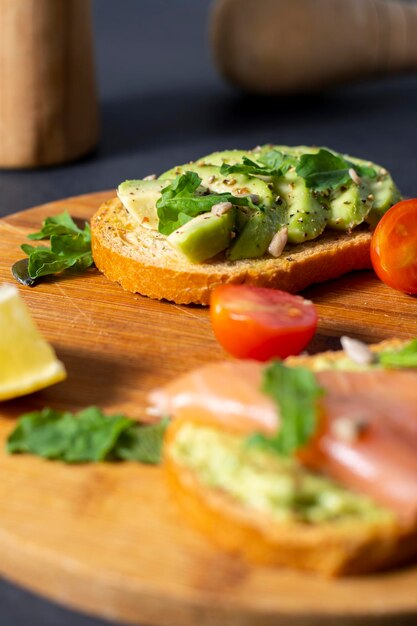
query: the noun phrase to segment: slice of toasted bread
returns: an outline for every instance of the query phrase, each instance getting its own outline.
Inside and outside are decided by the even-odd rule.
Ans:
[[[164,448],[164,466],[174,495],[187,519],[219,547],[257,563],[308,570],[329,576],[362,574],[388,568],[417,557],[417,524],[415,520],[403,521],[393,515],[379,514],[370,518],[351,518],[312,523],[291,520],[281,521],[264,512],[260,512],[240,502],[225,491],[202,482],[196,472],[184,463],[179,462],[174,452],[174,444],[181,430],[190,420],[180,419],[173,421],[167,432]],[[316,356],[300,359],[300,364],[314,368]],[[344,352],[331,354],[332,359],[340,358]],[[194,425],[203,426],[196,415]],[[291,365],[297,364],[297,357],[291,359]],[[384,349],[390,343],[384,342]],[[218,424],[209,427],[220,428]]]
[[[164,235],[135,223],[119,200],[115,198],[103,204],[94,216],[91,223],[93,256],[96,265],[110,280],[120,283],[125,290],[142,294],[155,299],[166,299],[181,304],[208,304],[211,290],[218,285],[226,283],[243,283],[265,287],[271,287],[290,292],[297,292],[316,282],[322,282],[339,276],[350,271],[371,267],[369,251],[371,236],[368,226],[360,227],[351,233],[332,231],[327,231],[316,240],[287,247],[279,258],[267,257],[234,261],[228,261],[221,255],[207,262],[196,264],[191,263],[170,246]]]

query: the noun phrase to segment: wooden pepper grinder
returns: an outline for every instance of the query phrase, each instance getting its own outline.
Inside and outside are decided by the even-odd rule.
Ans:
[[[62,163],[79,157],[90,151],[98,141],[98,111],[93,59],[91,17],[91,8],[89,0],[0,0],[0,167],[7,168],[35,167]]]
[[[386,0],[217,0],[212,11],[211,36],[215,60],[220,71],[230,82],[249,91],[268,94],[291,93],[320,89],[342,82],[367,78],[373,76],[417,69],[417,6],[403,2]]]

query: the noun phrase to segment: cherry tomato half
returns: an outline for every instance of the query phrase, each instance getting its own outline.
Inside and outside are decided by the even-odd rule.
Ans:
[[[224,349],[237,358],[248,358],[264,361],[274,357],[284,358],[298,353],[303,350],[313,336],[317,325],[317,313],[313,303],[301,297],[274,289],[254,287],[246,285],[223,285],[214,289],[211,296],[210,317],[215,336]]]
[[[371,243],[371,258],[374,270],[381,280],[395,289],[411,294],[417,294],[417,199],[410,199],[398,203],[388,210],[378,224],[374,232]]]

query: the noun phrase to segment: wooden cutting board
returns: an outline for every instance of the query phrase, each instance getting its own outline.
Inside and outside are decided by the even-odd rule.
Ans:
[[[166,488],[162,469],[135,464],[68,466],[28,456],[8,456],[0,445],[0,574],[58,602],[117,621],[164,626],[299,626],[416,624],[417,617],[417,567],[360,578],[331,581],[290,571],[251,566],[218,551],[183,522]],[[68,380],[46,390],[0,406],[0,439],[1,445],[21,412],[48,406],[76,410],[91,404],[139,418],[144,417],[147,391],[187,369],[207,361],[226,357],[212,335],[207,309],[155,301],[127,293],[93,269],[82,276],[51,279],[33,288],[20,287],[20,292],[44,334],[68,368]],[[312,350],[337,347],[341,333],[375,341],[392,336],[417,337],[417,299],[397,293],[377,281],[371,272],[359,272],[311,289],[305,293],[317,303],[321,323]],[[68,209],[75,218],[89,218],[101,202],[113,194],[109,192],[68,199],[9,216],[0,222],[0,282],[12,282],[10,266],[22,256],[19,247],[28,233],[37,230],[45,217]]]

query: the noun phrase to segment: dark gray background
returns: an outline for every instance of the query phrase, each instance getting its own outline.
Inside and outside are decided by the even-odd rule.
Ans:
[[[278,98],[260,98],[238,93],[223,83],[212,66],[207,41],[207,16],[210,0],[94,0],[97,72],[101,105],[102,125],[101,142],[96,152],[79,162],[60,167],[34,171],[0,171],[0,216],[55,199],[114,187],[124,179],[146,176],[220,148],[248,148],[264,142],[328,145],[333,148],[382,163],[391,170],[404,195],[417,196],[417,77],[399,77],[343,88],[312,96]],[[67,611],[3,582],[0,586],[0,626],[97,626],[103,622]]]
[[[0,171],[0,216],[59,198],[115,187],[120,181],[162,171],[177,163],[185,162],[215,149],[253,146],[263,142],[325,145],[382,163],[391,170],[405,195],[417,195],[414,179],[417,168],[416,134],[417,96],[417,77],[398,77],[308,96],[277,98],[260,98],[235,92],[217,76],[210,57],[207,33],[207,16],[210,0],[94,0],[97,71],[101,105],[102,129],[100,145],[94,154],[76,163],[37,171]]]

